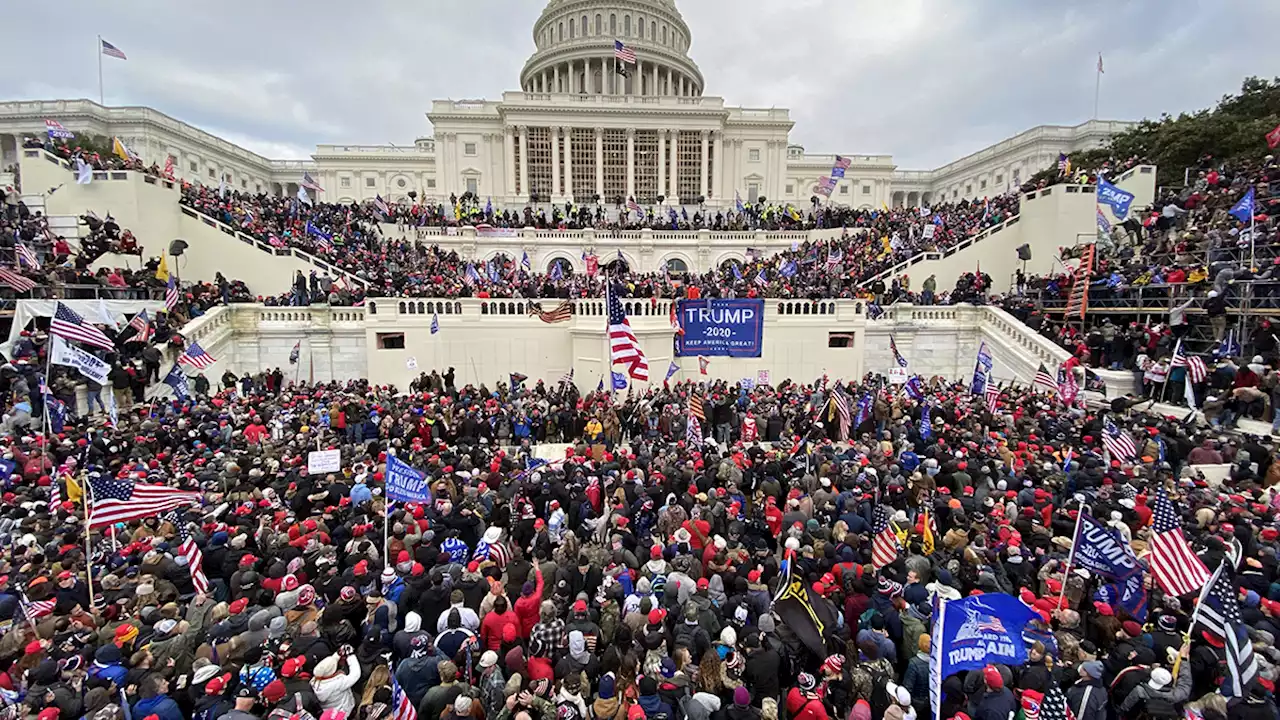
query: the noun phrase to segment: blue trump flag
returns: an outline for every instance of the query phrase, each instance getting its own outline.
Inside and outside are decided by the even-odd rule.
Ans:
[[[1025,625],[1037,615],[1017,597],[1001,593],[988,593],[953,601],[935,600],[930,659],[930,699],[936,718],[940,712],[943,679],[958,672],[982,668],[988,664],[1000,663],[1015,666],[1025,664],[1027,657],[1026,645],[1022,637]]]
[[[1100,178],[1097,187],[1097,201],[1110,207],[1117,219],[1122,221],[1127,217],[1134,195]]]
[[[1141,572],[1141,568],[1133,551],[1115,530],[1101,523],[1086,511],[1081,510],[1077,519],[1077,527],[1072,546],[1072,552],[1068,563],[1113,580],[1125,578],[1136,571]]]
[[[611,373],[612,377],[612,387],[614,391],[619,390],[626,389],[627,385],[626,376],[622,373],[614,371]]]
[[[1229,214],[1238,220],[1243,223],[1250,223],[1255,213],[1255,189],[1251,186],[1247,193],[1229,210]]]
[[[189,386],[187,378],[176,364],[162,381],[171,387],[175,395],[180,399],[185,400],[190,396]]]
[[[413,468],[393,455],[388,455],[387,460],[385,477],[387,497],[390,501],[407,502],[432,503],[432,497],[425,478],[425,474]]]

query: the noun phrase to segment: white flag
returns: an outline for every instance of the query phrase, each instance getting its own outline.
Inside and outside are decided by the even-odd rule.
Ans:
[[[76,158],[77,166],[77,174],[76,183],[86,185],[91,183],[93,179],[93,172],[92,167],[85,162],[82,158]]]
[[[307,192],[305,187],[299,186],[297,195],[297,199],[301,202],[305,204],[310,205],[312,201]]]

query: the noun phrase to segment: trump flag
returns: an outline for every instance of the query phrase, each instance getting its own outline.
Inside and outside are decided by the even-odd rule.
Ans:
[[[1036,614],[1016,596],[1000,593],[986,593],[954,601],[943,601],[935,607],[930,658],[930,699],[936,715],[940,706],[943,680],[954,673],[982,668],[988,664],[1000,663],[1015,667],[1025,664],[1027,657],[1026,645],[1022,637],[1024,627]]]

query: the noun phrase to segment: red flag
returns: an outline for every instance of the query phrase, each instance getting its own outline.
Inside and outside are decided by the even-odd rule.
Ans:
[[[1268,146],[1271,150],[1280,147],[1280,125],[1276,125],[1278,126],[1265,136],[1267,141]]]
[[[677,310],[678,302],[672,301],[670,308],[670,325],[677,335],[684,335],[685,333],[678,319]]]

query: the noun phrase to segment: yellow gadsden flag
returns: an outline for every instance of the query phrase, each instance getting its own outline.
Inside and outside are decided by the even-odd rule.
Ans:
[[[76,480],[69,475],[66,477],[67,499],[74,503],[79,503],[83,495],[82,489]]]
[[[169,281],[170,275],[167,265],[167,258],[162,254],[160,258],[160,261],[155,274],[156,279],[166,283]]]
[[[117,137],[113,137],[113,143],[112,147],[113,153],[117,155],[123,160],[127,162],[137,159],[137,155],[130,149]]]

